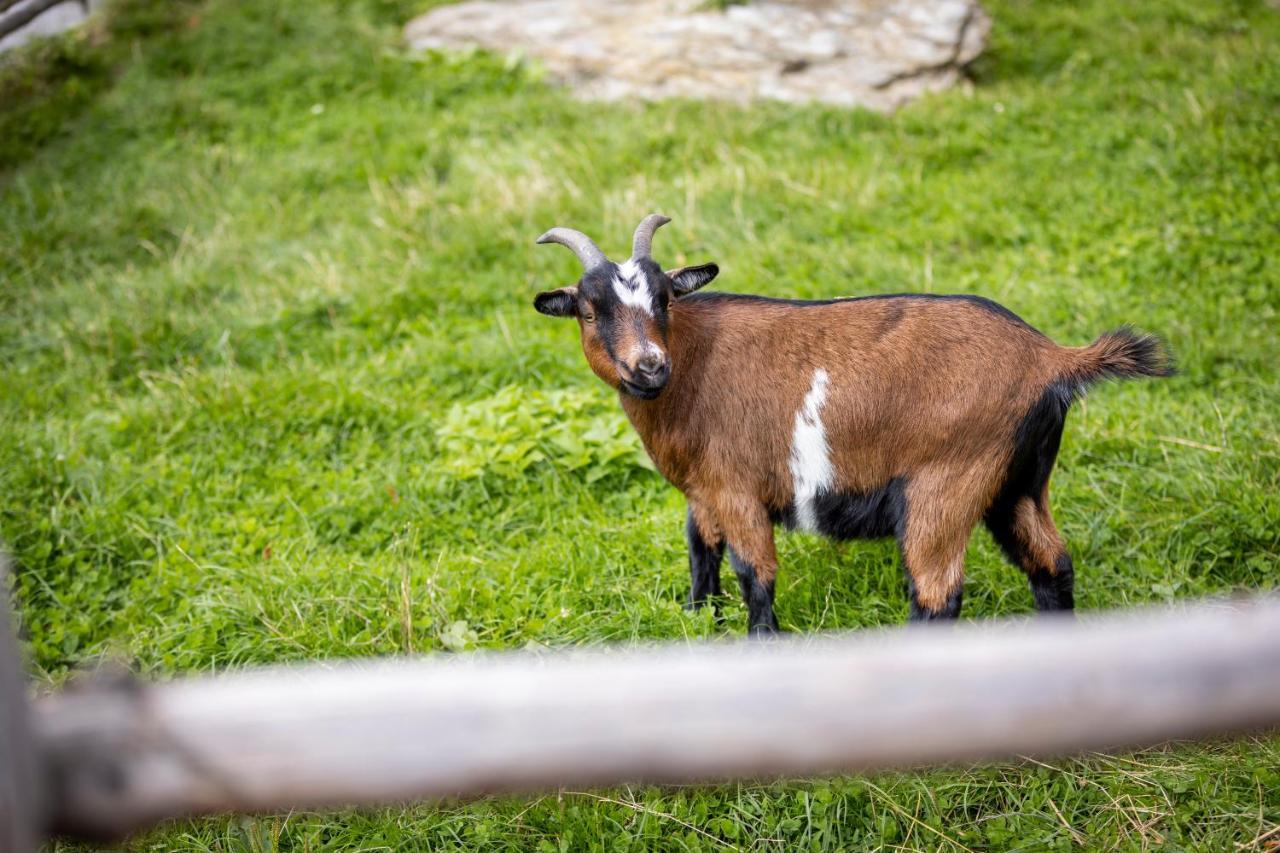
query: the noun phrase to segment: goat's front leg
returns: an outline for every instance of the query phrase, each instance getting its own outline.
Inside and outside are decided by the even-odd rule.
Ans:
[[[691,502],[688,510],[686,524],[686,536],[688,544],[691,587],[686,609],[696,610],[702,607],[709,596],[719,596],[722,590],[720,572],[724,551],[724,538],[711,516],[704,508]]]
[[[748,632],[750,636],[766,636],[776,634],[779,629],[773,606],[777,562],[772,523],[765,507],[757,502],[746,499],[732,499],[718,503],[717,512],[729,549],[730,561],[738,577],[744,601],[748,610]]]

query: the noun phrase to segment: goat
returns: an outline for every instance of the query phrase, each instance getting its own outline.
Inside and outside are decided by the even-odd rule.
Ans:
[[[1073,610],[1074,567],[1050,512],[1048,486],[1069,406],[1090,384],[1103,379],[1174,374],[1173,362],[1160,339],[1122,327],[1083,347],[1061,347],[1006,308],[981,296],[902,294],[805,301],[697,291],[719,274],[715,263],[664,270],[650,257],[653,233],[670,219],[652,213],[635,229],[631,259],[614,264],[583,232],[553,228],[537,240],[572,248],[585,270],[577,284],[537,294],[533,306],[544,315],[578,318],[583,350],[594,373],[619,392],[621,404],[660,473],[686,496],[692,609],[721,592],[720,567],[726,546],[748,610],[749,634],[774,634],[779,629],[773,606],[776,570],[774,525],[817,532],[837,540],[896,536],[907,575],[911,620],[956,619],[961,608],[965,548],[973,528],[983,520],[1010,561],[1026,572],[1038,611]]]

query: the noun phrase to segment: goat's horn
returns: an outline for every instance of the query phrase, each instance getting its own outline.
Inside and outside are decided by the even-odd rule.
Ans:
[[[572,229],[561,227],[557,227],[549,230],[537,239],[537,244],[558,243],[571,249],[583,265],[584,270],[588,271],[607,263],[607,258],[595,243],[583,233]]]
[[[669,217],[658,214],[650,214],[643,219],[637,227],[634,233],[632,258],[637,259],[646,258],[650,256],[653,236],[657,229],[671,221]]]

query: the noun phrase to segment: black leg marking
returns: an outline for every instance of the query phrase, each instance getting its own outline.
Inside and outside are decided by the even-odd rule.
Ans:
[[[754,567],[739,557],[731,546],[729,550],[730,561],[739,579],[744,601],[748,609],[748,632],[750,636],[770,636],[778,633],[779,627],[773,610],[774,594],[774,582],[762,583],[758,578]]]
[[[1032,555],[1019,539],[1013,529],[1011,516],[1002,516],[989,513],[986,519],[988,528],[1010,562],[1022,569],[1026,573],[1033,595],[1036,609],[1041,612],[1074,610],[1074,568],[1070,556],[1064,552],[1059,554],[1054,561],[1053,571]]]
[[[1037,610],[1042,612],[1057,611],[1070,611],[1074,609],[1074,570],[1072,561],[1069,555],[1063,553],[1058,556],[1055,562],[1055,573],[1051,574],[1043,570],[1030,573],[1029,579]]]
[[[687,514],[686,527],[686,536],[688,544],[691,581],[691,587],[686,609],[696,610],[702,607],[708,597],[718,597],[722,591],[721,586],[720,569],[724,552],[724,543],[720,542],[713,545],[704,540],[696,525],[691,511]]]
[[[946,620],[955,620],[959,617],[962,605],[963,591],[962,587],[955,590],[949,597],[943,608],[935,610],[922,606],[919,601],[916,587],[914,581],[908,576],[909,595],[910,605],[909,622],[920,622]]]
[[[1014,559],[1005,540],[1011,538],[1015,510],[1019,501],[1025,497],[1038,501],[1048,483],[1059,449],[1067,412],[1073,393],[1069,387],[1055,384],[1046,389],[1041,398],[1023,418],[1016,431],[1014,453],[1006,472],[1005,481],[986,514],[986,522],[1001,545]]]

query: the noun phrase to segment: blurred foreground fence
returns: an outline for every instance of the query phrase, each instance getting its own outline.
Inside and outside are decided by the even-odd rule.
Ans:
[[[0,843],[24,852],[47,833],[113,839],[170,817],[230,811],[267,811],[641,781],[666,782],[814,774],[1155,744],[1169,739],[1239,732],[1280,724],[1280,599],[1261,599],[1089,617],[1081,623],[1048,618],[804,638],[764,644],[734,643],[566,653],[510,653],[362,663],[314,664],[152,684],[122,677],[95,680],[28,702],[8,631],[0,638]]]

